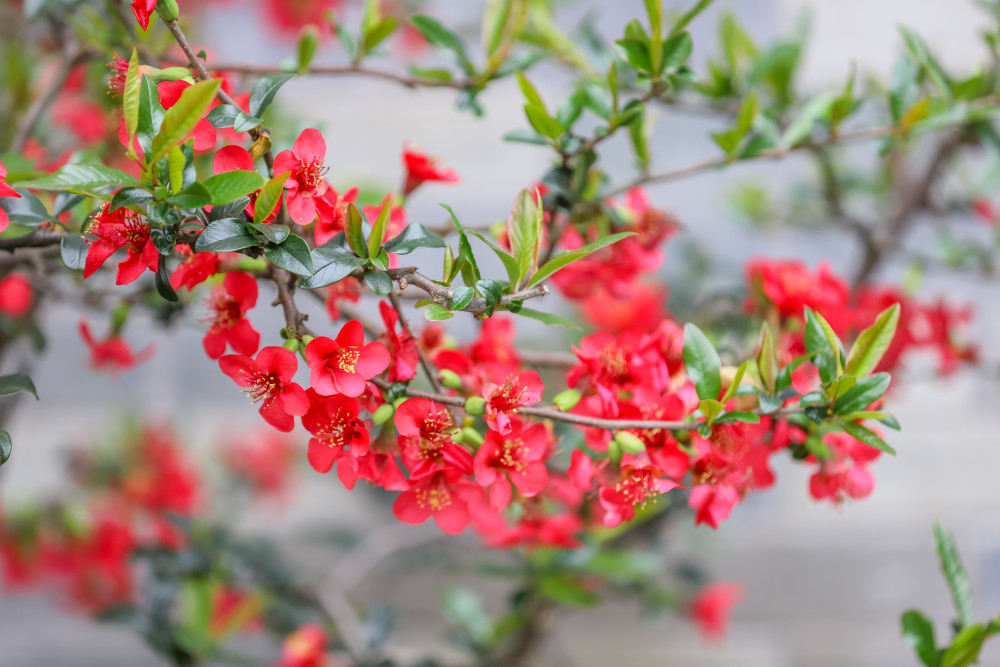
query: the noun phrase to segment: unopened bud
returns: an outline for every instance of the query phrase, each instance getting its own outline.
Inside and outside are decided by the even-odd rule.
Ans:
[[[608,456],[611,461],[616,464],[620,462],[622,458],[622,452],[620,446],[614,438],[608,442]]]
[[[445,369],[439,371],[439,378],[442,385],[447,388],[458,390],[462,388],[462,381],[459,375],[453,371]]]
[[[641,439],[632,433],[627,431],[620,431],[615,435],[614,440],[620,447],[622,451],[632,454],[636,454],[645,451],[645,444]]]
[[[179,9],[176,0],[158,0],[156,6],[157,11],[162,19],[166,21],[172,21],[177,19],[179,15]]]
[[[394,408],[398,410],[403,403],[407,400],[407,396],[402,396],[398,398],[393,402],[393,404]]]
[[[467,427],[460,430],[459,438],[461,443],[477,448],[483,444],[484,438],[482,434],[476,429]]]
[[[159,82],[164,81],[175,81],[183,79],[191,75],[190,69],[183,67],[176,66],[160,69],[146,66],[142,66],[140,70],[151,77],[155,81]]]
[[[574,389],[567,389],[553,398],[553,404],[561,410],[567,412],[571,410],[577,405],[581,398],[581,393]]]
[[[297,352],[299,350],[300,344],[299,340],[293,338],[284,340],[283,347],[293,352]]]
[[[395,410],[393,405],[385,403],[375,410],[372,416],[375,425],[381,425],[388,421],[393,417]]]
[[[313,336],[306,334],[305,334],[301,336],[301,341],[304,346],[308,345],[314,338]]]
[[[485,414],[485,407],[486,401],[481,397],[475,396],[467,399],[465,403],[465,410],[468,414],[477,416]]]

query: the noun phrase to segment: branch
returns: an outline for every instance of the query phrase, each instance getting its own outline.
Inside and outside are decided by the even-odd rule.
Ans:
[[[308,316],[299,311],[295,302],[293,292],[298,277],[283,269],[272,265],[269,274],[277,289],[278,297],[271,305],[281,305],[283,310],[286,323],[286,338],[298,338],[304,335],[315,336],[314,332],[304,323]]]
[[[20,248],[34,248],[45,247],[59,244],[64,235],[52,232],[41,230],[36,230],[24,236],[13,238],[0,238],[0,250],[11,252]]]
[[[358,64],[335,66],[313,66],[299,76],[357,76],[381,79],[396,83],[411,89],[420,87],[431,88],[445,88],[461,90],[469,86],[467,82],[449,81],[420,77],[412,77],[390,71],[371,68]],[[276,67],[243,63],[225,63],[213,65],[214,70],[262,76],[281,74],[290,74],[288,70]]]
[[[519,414],[582,426],[614,431],[631,429],[640,430],[655,430],[686,431],[696,429],[704,423],[695,421],[631,420],[605,419],[563,412],[553,407],[543,406],[522,406],[515,411]],[[445,405],[464,407],[466,398],[419,390],[406,387],[405,393],[411,397],[426,398]],[[802,413],[802,408],[786,408],[770,414],[779,415]],[[385,391],[393,385],[382,378],[374,378],[372,382]],[[760,415],[759,411],[754,413]]]
[[[438,380],[437,374],[428,361],[423,351],[418,344],[416,347],[418,354],[420,364],[432,387],[436,393],[443,393],[443,390]],[[398,315],[402,327],[412,336],[407,320],[398,298],[395,293],[390,292],[388,296],[391,303]]]

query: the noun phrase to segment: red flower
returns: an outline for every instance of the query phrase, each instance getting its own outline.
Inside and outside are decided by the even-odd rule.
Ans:
[[[399,321],[399,316],[395,309],[383,300],[380,304],[380,313],[384,322],[386,331],[381,337],[381,341],[385,344],[390,356],[390,360],[387,370],[387,377],[390,382],[409,381],[415,377],[419,363],[419,353],[416,342],[406,324],[401,324],[400,333],[396,333],[396,326]]]
[[[317,625],[307,625],[300,628],[286,638],[283,644],[281,661],[274,663],[271,667],[324,667],[328,665],[325,655],[326,635],[323,629]]]
[[[718,582],[705,587],[696,595],[691,604],[690,612],[705,639],[721,639],[726,632],[732,608],[739,603],[743,596],[743,591],[740,585],[728,582]]]
[[[226,355],[219,360],[221,370],[242,387],[254,403],[261,402],[260,414],[269,424],[282,431],[291,431],[294,426],[293,416],[302,416],[309,410],[309,401],[305,391],[292,380],[298,365],[296,355],[284,347],[264,347],[257,355],[256,359],[243,355]]]
[[[225,445],[221,453],[223,462],[231,475],[247,484],[255,495],[266,496],[283,496],[289,484],[295,452],[294,444],[286,437],[269,430],[251,437],[238,436]]]
[[[622,466],[621,478],[614,486],[604,485],[599,490],[599,502],[605,513],[603,522],[606,527],[613,527],[632,520],[635,515],[635,505],[644,506],[649,499],[664,493],[680,486],[676,483],[663,477],[663,471],[653,466],[638,466],[627,464]]]
[[[157,0],[132,0],[131,7],[138,23],[143,30],[147,31],[152,12],[156,9]]]
[[[210,252],[199,252],[195,253],[185,250],[186,246],[178,245],[176,249],[179,254],[188,254],[187,259],[176,267],[171,277],[171,284],[175,290],[183,288],[190,290],[219,272],[220,260],[218,254]]]
[[[835,505],[840,505],[847,499],[861,499],[871,494],[874,488],[875,479],[866,465],[879,457],[880,451],[862,443],[845,433],[831,433],[823,437],[823,441],[828,447],[832,458],[820,462],[819,470],[810,477],[810,493],[815,500],[828,500]]]
[[[371,438],[368,429],[360,418],[361,404],[357,399],[343,396],[322,397],[310,389],[311,407],[302,420],[303,426],[313,435],[308,444],[308,459],[314,470],[326,474],[338,460],[337,474],[341,481],[348,490],[353,489],[358,475],[358,458],[367,455]]]
[[[0,162],[0,198],[8,197],[21,199],[22,195],[16,192],[5,180],[8,172],[2,162]],[[0,207],[0,232],[2,232],[9,226],[9,220],[7,212]]]
[[[333,187],[328,186],[323,194],[315,199],[317,211],[317,217],[314,229],[314,237],[317,246],[321,246],[338,234],[346,230],[346,214],[347,204],[355,202],[358,192],[358,188],[354,187],[349,190],[341,197]]]
[[[327,312],[331,320],[335,320],[340,319],[341,313],[339,302],[344,301],[355,303],[360,299],[362,288],[361,282],[356,278],[349,276],[325,288],[326,292],[326,301],[325,301]]]
[[[149,228],[140,215],[125,208],[120,208],[113,212],[109,211],[110,203],[105,203],[100,212],[95,215],[88,229],[89,233],[97,237],[96,241],[87,239],[90,245],[85,263],[84,278],[90,277],[118,249],[127,248],[128,252],[127,258],[119,264],[116,283],[120,285],[132,283],[148,268],[151,272],[157,272],[159,254],[152,241]]]
[[[774,306],[782,317],[803,319],[803,311],[806,306],[821,313],[831,324],[835,330],[840,330],[838,314],[845,313],[849,298],[849,287],[846,280],[835,274],[826,263],[820,263],[815,273],[811,273],[803,263],[795,260],[789,261],[754,260],[748,263],[745,270],[747,282],[755,297]],[[748,311],[753,312],[755,303],[752,299],[748,304]]]
[[[341,0],[267,0],[264,7],[267,17],[266,25],[292,35],[296,34],[306,25],[313,24],[321,27],[329,25],[329,21],[326,17],[329,12],[337,8],[342,4]]]
[[[209,309],[212,314],[212,323],[203,340],[203,346],[210,359],[218,359],[225,353],[227,342],[236,354],[251,355],[257,351],[260,341],[260,335],[245,317],[247,311],[256,305],[258,293],[257,283],[254,277],[244,272],[231,272],[226,274],[221,287],[215,288],[207,300]]]
[[[739,503],[739,495],[734,487],[727,485],[719,485],[715,486],[704,484],[693,487],[689,496],[689,506],[696,511],[695,525],[706,523],[716,530],[720,523],[728,518],[732,510]]]
[[[471,470],[472,466],[472,457],[466,450],[453,442],[452,437],[457,431],[453,416],[446,407],[427,398],[411,398],[402,403],[395,412],[394,421],[398,433],[402,459],[409,470],[411,480],[428,476],[437,470],[450,465]]]
[[[423,183],[427,181],[433,181],[457,183],[461,180],[458,173],[450,169],[437,169],[437,159],[429,157],[426,154],[404,148],[402,156],[406,171],[406,177],[403,194],[404,196],[408,195]]]
[[[19,273],[11,273],[0,280],[0,314],[15,318],[21,317],[30,309],[33,299],[33,291],[30,283],[26,277]]]
[[[515,418],[508,433],[502,436],[494,430],[487,431],[484,442],[477,451],[474,460],[474,472],[476,481],[482,486],[489,487],[489,501],[493,510],[499,512],[506,508],[512,496],[511,482],[522,497],[533,497],[540,493],[548,484],[548,473],[545,462],[550,449],[551,441],[547,427],[541,424],[524,425],[520,418]]]
[[[481,498],[481,492],[476,485],[465,480],[466,473],[459,469],[450,467],[434,473],[415,482],[411,482],[410,488],[398,496],[393,507],[393,512],[397,519],[407,524],[420,524],[433,516],[436,524],[445,532],[451,535],[459,534],[465,529],[470,520],[468,503],[478,494]]]
[[[287,209],[292,220],[301,225],[310,224],[317,216],[317,205],[315,200],[323,195],[329,186],[323,178],[326,170],[323,166],[326,149],[325,141],[318,130],[310,128],[303,131],[295,141],[291,150],[282,151],[275,157],[274,170],[277,174],[290,172],[290,178],[283,184],[287,191]]]
[[[511,422],[509,414],[515,412],[519,407],[532,405],[540,401],[544,387],[538,374],[534,371],[523,371],[514,376],[509,377],[502,385],[486,384],[483,389],[482,395],[486,402],[486,421],[490,429],[497,431],[504,436],[511,431]]]
[[[91,351],[91,366],[96,370],[107,370],[113,375],[128,370],[145,361],[152,355],[153,345],[148,346],[142,351],[137,354],[133,353],[128,343],[115,334],[102,341],[94,340],[87,321],[80,321],[79,326],[80,334]]]
[[[382,343],[375,341],[364,344],[364,332],[361,323],[353,319],[344,325],[336,339],[325,337],[317,337],[308,343],[305,353],[306,360],[311,372],[311,387],[319,393],[326,396],[337,394],[353,397],[360,396],[365,390],[367,381],[385,370],[390,362],[389,352]]]

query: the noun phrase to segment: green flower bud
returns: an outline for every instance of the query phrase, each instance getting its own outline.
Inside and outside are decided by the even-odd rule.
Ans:
[[[461,443],[477,448],[483,444],[485,438],[477,429],[467,427],[460,430],[459,439]]]
[[[307,346],[314,338],[313,336],[309,335],[305,334],[307,335],[302,335],[300,340],[303,346]]]
[[[645,451],[645,445],[641,439],[632,433],[627,431],[620,431],[615,435],[614,440],[620,447],[622,451],[632,454],[636,454]]]
[[[148,74],[153,80],[158,82],[163,81],[177,81],[191,76],[190,70],[186,67],[175,66],[161,69],[148,67],[148,71],[144,72]]]
[[[179,15],[179,9],[176,0],[158,0],[156,7],[157,11],[162,19],[166,21],[172,21],[177,19]]]
[[[563,411],[567,412],[573,409],[581,399],[581,393],[574,389],[567,389],[553,398],[553,404]]]
[[[388,421],[393,417],[395,410],[393,405],[387,403],[380,406],[376,410],[372,415],[373,421],[375,425],[381,425]]]
[[[288,339],[283,342],[283,347],[293,352],[293,353],[298,351],[300,346],[299,340],[292,338],[294,339]]]
[[[401,405],[407,400],[407,396],[402,396],[398,398],[393,402],[393,404],[394,408],[398,410]]]
[[[462,389],[462,382],[460,376],[456,373],[450,370],[439,370],[439,378],[442,385],[447,388],[457,390]]]
[[[481,397],[475,396],[467,399],[465,403],[465,410],[468,414],[477,416],[485,414],[485,400]]]
[[[608,444],[608,454],[610,461],[616,464],[620,462],[622,458],[622,452],[620,446],[614,438]]]

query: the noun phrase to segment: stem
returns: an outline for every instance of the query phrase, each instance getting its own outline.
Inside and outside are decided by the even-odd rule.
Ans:
[[[470,83],[454,81],[446,81],[421,77],[412,77],[385,70],[374,69],[358,64],[349,64],[336,66],[314,66],[299,75],[304,76],[360,76],[381,79],[397,83],[411,89],[419,87],[432,88],[445,88],[461,90],[467,87]],[[271,66],[242,63],[224,63],[213,66],[215,70],[262,76],[290,73],[287,70]]]
[[[420,364],[434,391],[439,394],[443,393],[443,389],[438,380],[437,374],[418,345],[416,345]],[[398,298],[395,293],[390,292],[389,299],[393,307],[396,311],[403,329],[407,331],[412,336],[407,320]]]
[[[308,316],[299,311],[295,302],[293,292],[297,277],[284,269],[272,265],[269,274],[277,289],[278,297],[272,305],[281,305],[283,310],[286,323],[286,337],[291,338],[299,338],[303,335],[315,336],[314,332],[304,323]]]

